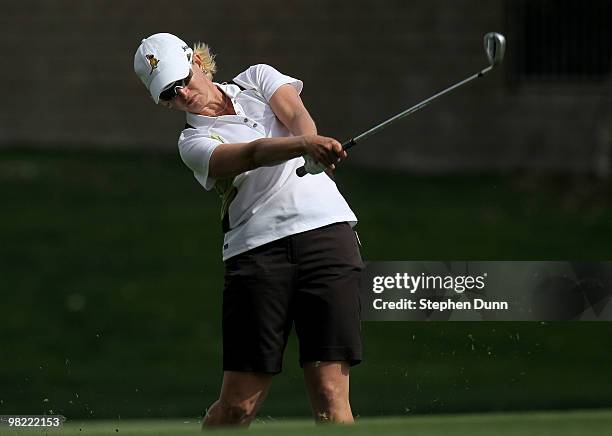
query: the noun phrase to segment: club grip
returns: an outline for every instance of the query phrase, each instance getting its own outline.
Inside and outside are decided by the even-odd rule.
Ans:
[[[356,143],[355,139],[351,139],[342,144],[342,149],[347,150],[353,147]],[[296,169],[296,175],[299,177],[304,177],[307,173],[307,172],[304,166],[302,166]]]

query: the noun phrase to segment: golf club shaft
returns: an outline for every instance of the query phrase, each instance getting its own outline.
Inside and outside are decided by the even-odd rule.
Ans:
[[[345,151],[355,146],[360,141],[382,130],[397,121],[423,108],[436,99],[450,92],[455,89],[483,76],[492,70],[494,66],[490,66],[475,74],[447,88],[419,103],[413,106],[385,121],[379,124],[365,132],[343,143],[342,146]],[[300,177],[304,176],[306,172],[304,165],[296,170],[297,175]]]
[[[348,141],[342,145],[345,150],[349,149],[355,145],[360,141],[382,130],[397,121],[423,108],[436,99],[450,92],[455,89],[464,85],[476,79],[481,77],[491,71],[493,67],[491,65],[477,73],[451,86],[404,111],[381,123],[367,131]]]

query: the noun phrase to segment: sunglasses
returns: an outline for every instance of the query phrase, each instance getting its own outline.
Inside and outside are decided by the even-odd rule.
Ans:
[[[177,97],[179,89],[182,89],[188,85],[190,80],[192,77],[192,72],[191,70],[186,78],[174,82],[167,87],[160,93],[159,98],[160,101],[170,101]]]

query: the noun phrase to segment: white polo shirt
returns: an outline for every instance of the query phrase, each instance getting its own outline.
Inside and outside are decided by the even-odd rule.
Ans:
[[[224,235],[223,260],[262,245],[287,236],[338,222],[348,221],[352,225],[356,224],[357,218],[339,192],[334,182],[324,173],[298,178],[295,170],[304,164],[304,158],[298,157],[272,167],[263,167],[248,171],[228,180],[217,180],[208,176],[209,160],[215,148],[222,143],[243,143],[267,137],[292,136],[287,128],[277,119],[268,102],[276,90],[284,84],[291,84],[300,93],[303,86],[301,81],[282,74],[269,65],[260,64],[252,66],[234,78],[234,82],[243,87],[244,91],[234,84],[215,84],[231,98],[236,114],[217,117],[210,117],[187,113],[186,120],[191,127],[181,133],[178,144],[182,160],[193,172],[196,179],[207,190],[216,189],[220,195],[224,204],[228,203],[229,229]]]

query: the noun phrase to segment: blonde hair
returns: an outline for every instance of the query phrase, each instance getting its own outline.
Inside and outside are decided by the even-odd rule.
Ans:
[[[210,48],[208,45],[202,42],[195,42],[193,49],[194,53],[200,56],[202,61],[201,69],[211,81],[213,77],[217,70],[216,63],[213,59],[217,56],[215,54],[211,53]]]

